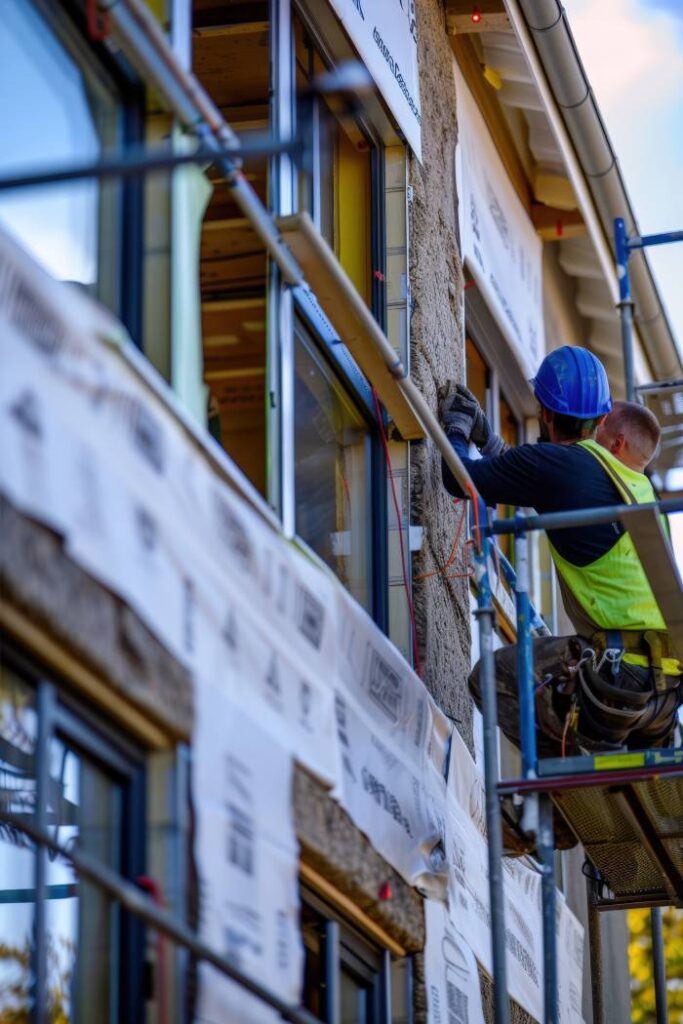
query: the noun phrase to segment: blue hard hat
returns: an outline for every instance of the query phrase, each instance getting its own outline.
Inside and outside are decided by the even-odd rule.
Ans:
[[[535,396],[542,406],[557,413],[583,419],[591,419],[609,413],[612,407],[609,383],[604,366],[594,354],[585,348],[565,345],[551,352],[542,362],[535,378],[531,380]]]

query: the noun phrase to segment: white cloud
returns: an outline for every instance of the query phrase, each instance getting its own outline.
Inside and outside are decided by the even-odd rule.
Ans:
[[[578,48],[620,163],[621,168],[642,232],[647,233],[676,229],[683,224],[683,129],[683,39],[680,16],[654,5],[648,0],[564,0]],[[651,250],[649,255],[664,303],[668,310],[674,332],[683,351],[683,290],[680,285],[683,246],[678,244]]]
[[[668,102],[672,96],[679,94],[683,80],[683,54],[678,43],[678,24],[675,18],[665,11],[652,8],[645,10],[634,0],[564,0],[570,24],[600,106],[627,119],[633,115],[634,110]]]

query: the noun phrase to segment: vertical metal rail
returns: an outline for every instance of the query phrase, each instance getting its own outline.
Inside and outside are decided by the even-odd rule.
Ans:
[[[635,384],[633,344],[633,312],[634,306],[631,294],[630,279],[628,268],[629,250],[625,223],[622,218],[616,218],[614,222],[615,240],[615,252],[619,290],[619,301],[617,305],[620,316],[624,366],[624,372],[627,402],[634,401],[634,390]]]
[[[503,852],[501,819],[497,786],[499,779],[497,733],[497,702],[493,644],[495,616],[488,572],[488,562],[490,543],[488,537],[482,536],[475,548],[475,570],[478,589],[478,608],[475,614],[478,620],[480,645],[480,680],[483,716],[484,762],[486,805],[492,956],[494,984],[494,1024],[508,1024],[509,1017],[507,989],[506,954],[506,938],[504,908],[504,889],[502,863]],[[480,502],[480,509],[485,515],[485,507]]]
[[[662,923],[662,907],[653,907],[650,913],[652,948],[652,956],[655,996],[656,1018],[657,1024],[667,1024],[668,1019],[667,998],[666,967]]]
[[[533,645],[530,626],[531,610],[529,595],[528,539],[527,533],[520,533],[515,536],[516,579],[515,584],[517,638],[517,671],[519,694],[520,740],[522,759],[522,774],[524,778],[537,778],[537,744],[535,727]],[[523,832],[534,833],[538,832],[538,795],[531,794],[525,798],[522,825]]]
[[[552,802],[547,794],[526,796],[522,825],[524,832],[535,832],[537,849],[542,871],[542,887],[544,1010],[545,1024],[557,1024],[558,1012],[555,906],[555,859]],[[529,579],[528,564],[528,539],[525,531],[515,535],[515,548],[517,579],[515,588],[517,632],[517,677],[519,697],[520,739],[522,758],[522,773],[524,778],[536,778],[538,769],[537,742],[536,738],[533,645],[530,629]]]
[[[556,908],[555,859],[553,823],[553,806],[550,797],[546,793],[539,795],[539,825],[537,835],[537,850],[542,869],[541,889],[542,893],[543,953],[544,979],[544,1024],[558,1024],[557,957],[556,926]]]
[[[587,900],[589,952],[593,1024],[605,1024],[605,1016],[603,982],[603,949],[601,917],[596,905],[595,880],[587,877]]]
[[[635,382],[633,344],[633,324],[634,304],[632,298],[628,262],[631,251],[655,246],[683,241],[683,230],[674,231],[642,236],[628,236],[623,218],[615,218],[614,223],[615,257],[619,288],[619,300],[617,307],[620,313],[626,395],[627,401],[634,402],[635,390]]]
[[[37,845],[35,852],[35,894],[33,960],[33,979],[34,987],[32,1020],[37,1024],[47,1024],[48,1018],[47,989],[47,926],[46,895],[48,858],[45,846]],[[38,686],[36,700],[37,732],[34,751],[35,779],[35,826],[42,832],[47,831],[48,814],[49,762],[52,728],[52,713],[53,691],[50,684],[41,681]]]
[[[340,931],[339,924],[332,920],[325,923],[324,944],[324,970],[325,984],[324,1007],[324,1020],[330,1024],[340,1024],[341,1018],[341,997],[338,968],[340,948]]]

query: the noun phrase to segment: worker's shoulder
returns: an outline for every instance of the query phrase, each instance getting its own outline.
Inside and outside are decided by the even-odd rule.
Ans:
[[[537,442],[524,444],[510,450],[506,453],[521,460],[528,461],[543,466],[551,467],[555,466],[559,468],[581,464],[590,465],[596,461],[592,455],[584,449],[575,444],[565,445],[549,442]]]

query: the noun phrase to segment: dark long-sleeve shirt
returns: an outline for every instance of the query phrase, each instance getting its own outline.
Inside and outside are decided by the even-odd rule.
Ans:
[[[452,434],[450,440],[485,502],[491,506],[499,504],[534,508],[539,514],[599,507],[622,503],[618,491],[594,456],[580,446],[549,443],[525,444],[494,458],[471,459],[468,454],[468,442],[462,435]],[[576,566],[587,565],[609,551],[623,533],[623,527],[617,522],[607,524],[550,531],[549,538],[560,555]],[[459,497],[463,495],[447,465],[442,461],[443,482],[449,493]]]

